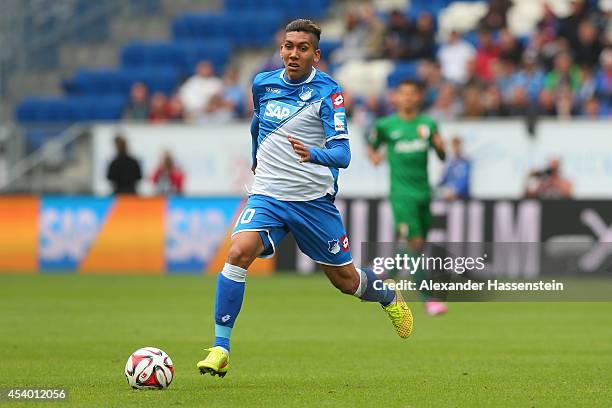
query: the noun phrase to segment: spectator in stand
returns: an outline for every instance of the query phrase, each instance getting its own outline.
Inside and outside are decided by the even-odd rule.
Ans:
[[[468,62],[474,58],[476,51],[472,45],[466,41],[462,39],[458,31],[452,31],[447,42],[440,47],[438,54],[438,58],[444,79],[457,85],[461,85],[465,84],[468,78],[468,73],[467,68]]]
[[[361,7],[361,17],[362,23],[366,28],[363,46],[364,50],[364,54],[367,59],[372,59],[381,58],[383,55],[384,44],[386,28],[384,24],[377,15],[374,7],[370,4],[366,4]]]
[[[505,117],[509,115],[508,109],[505,105],[502,98],[502,94],[498,86],[494,85],[489,85],[486,90],[484,97],[484,115],[488,117]]]
[[[167,111],[168,119],[172,121],[181,121],[184,119],[183,112],[183,107],[182,103],[180,99],[177,95],[174,95],[169,98],[167,105]]]
[[[563,85],[557,89],[556,98],[556,105],[557,117],[561,119],[569,119],[579,113],[579,107],[576,103],[573,92],[569,86]]]
[[[577,43],[572,46],[572,53],[577,64],[592,67],[597,64],[600,55],[603,47],[600,38],[598,29],[591,19],[587,19],[580,22],[577,32]]]
[[[463,108],[462,117],[467,118],[475,118],[482,117],[484,113],[481,97],[481,90],[479,87],[471,86],[466,86],[463,90]]]
[[[125,110],[123,118],[132,120],[143,121],[148,119],[149,111],[148,90],[145,84],[137,82],[131,86],[130,101]]]
[[[421,59],[434,60],[435,56],[434,53],[435,39],[434,24],[432,15],[427,12],[421,12],[418,17],[416,22],[416,26],[406,45],[406,59]]]
[[[508,114],[511,116],[528,116],[530,117],[535,116],[536,112],[537,94],[534,100],[529,100],[529,93],[526,87],[522,86],[517,86],[513,88],[508,105]]]
[[[512,4],[512,0],[489,0],[488,5],[489,7],[487,12],[483,18],[479,21],[479,27],[483,28],[487,30],[498,30],[507,27],[507,13]]]
[[[576,91],[575,96],[577,103],[581,104],[595,95],[596,89],[596,82],[594,74],[591,67],[587,65],[582,65],[580,68],[581,83],[579,87]]]
[[[160,92],[156,92],[151,99],[151,106],[148,118],[150,123],[162,123],[166,122],[170,119],[168,113],[167,107],[168,99],[164,93]]]
[[[572,49],[576,49],[578,42],[578,28],[580,24],[588,15],[588,11],[586,3],[584,0],[571,0],[571,11],[570,15],[560,20],[559,25],[559,29],[557,33],[559,36],[565,38],[569,43]]]
[[[540,93],[538,97],[538,102],[537,111],[538,115],[543,116],[556,116],[557,112],[555,102],[555,97],[553,91],[548,89],[543,89]]]
[[[612,112],[612,48],[607,48],[602,53],[600,57],[601,68],[597,72],[595,81],[596,87],[596,96],[600,99],[602,112],[605,115],[610,115]]]
[[[165,151],[162,156],[161,162],[152,174],[151,179],[155,186],[156,194],[161,195],[182,194],[185,176],[182,170],[176,166],[174,159],[169,151]]]
[[[384,53],[385,57],[395,60],[400,59],[405,59],[408,52],[407,45],[411,39],[412,31],[411,24],[405,16],[400,10],[395,9],[391,11],[389,16],[387,32],[386,32],[384,45],[385,49]]]
[[[467,72],[467,81],[463,84],[465,89],[465,87],[475,87],[483,90],[486,86],[485,82],[478,76],[477,67],[478,69],[476,58],[471,58],[473,59],[468,60],[466,68]]]
[[[246,103],[246,94],[243,88],[238,81],[238,70],[234,67],[228,67],[224,74],[223,81],[223,89],[212,97],[206,109],[206,113],[203,119],[218,122],[226,122],[239,117],[245,111]]]
[[[114,139],[116,154],[115,158],[111,162],[107,170],[107,179],[112,183],[114,194],[136,194],[136,186],[138,182],[142,177],[141,168],[139,162],[128,153],[127,143],[125,139],[121,134],[117,134]]]
[[[460,138],[456,136],[451,140],[452,158],[447,161],[442,179],[439,186],[439,195],[446,200],[464,199],[466,200],[470,198],[471,161],[463,156],[462,142]]]
[[[334,51],[331,56],[331,61],[336,65],[341,65],[349,61],[356,60],[363,60],[366,56],[366,51],[364,45],[367,34],[367,27],[362,24],[356,11],[354,10],[349,10],[345,15],[345,30],[342,36],[342,40],[341,46]]]
[[[458,118],[461,112],[461,106],[456,97],[456,88],[451,84],[445,84],[441,86],[434,103],[427,112],[427,116],[431,117],[437,121],[443,121],[454,120]]]
[[[542,18],[538,22],[536,27],[538,32],[542,33],[546,38],[552,39],[556,37],[560,26],[560,22],[549,3],[545,2],[543,5],[543,14]]]
[[[509,90],[511,98],[515,97],[517,88],[521,88],[525,90],[529,103],[537,103],[538,96],[544,85],[545,76],[543,71],[537,66],[537,59],[534,53],[527,50],[522,57],[522,68],[513,74]]]
[[[499,59],[509,61],[516,65],[520,64],[522,57],[523,51],[523,47],[506,27],[500,32],[499,49],[500,47]]]
[[[544,69],[548,70],[552,69],[554,57],[562,51],[568,50],[569,46],[566,40],[555,37],[550,37],[543,32],[534,31],[531,35],[525,52],[534,55],[538,63],[543,66]]]
[[[602,117],[602,111],[598,100],[596,97],[592,97],[585,101],[583,105],[582,112],[582,116],[588,118],[592,119],[596,119]]]
[[[499,47],[495,44],[492,33],[489,30],[481,29],[478,34],[479,42],[476,53],[477,76],[484,82],[489,84],[493,79],[493,68],[499,57],[500,52]]]
[[[547,74],[545,80],[545,87],[550,90],[554,91],[563,87],[568,87],[572,91],[577,91],[581,84],[581,74],[579,68],[573,65],[573,62],[571,56],[568,52],[560,52],[555,58],[554,65],[554,69]]]
[[[197,66],[195,75],[191,77],[183,84],[179,90],[178,95],[183,105],[186,118],[192,121],[199,121],[204,114],[205,110],[213,96],[221,92],[223,85],[221,79],[215,76],[213,65],[208,61],[200,61]]]
[[[525,196],[529,198],[554,199],[567,199],[572,198],[573,191],[572,184],[567,178],[562,177],[560,167],[560,162],[558,158],[552,158],[549,163],[546,169],[531,171],[528,175],[528,179],[525,192]]]
[[[285,32],[284,28],[277,31],[275,35],[275,46],[274,50],[271,54],[265,61],[261,67],[257,72],[268,71],[272,71],[285,67],[279,51],[284,41],[285,37]]]
[[[437,97],[439,90],[445,83],[445,82],[442,76],[440,65],[437,61],[432,62],[425,60],[418,65],[418,78],[424,85],[424,96],[422,105],[422,109],[428,109],[433,104]]]
[[[494,80],[493,82],[501,93],[504,101],[509,100],[511,95],[514,77],[516,72],[516,68],[514,64],[511,60],[505,59],[500,58],[494,66]]]

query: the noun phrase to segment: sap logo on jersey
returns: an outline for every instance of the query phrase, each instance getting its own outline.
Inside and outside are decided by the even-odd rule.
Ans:
[[[300,109],[298,108],[282,102],[274,101],[269,101],[266,106],[264,116],[270,119],[275,122],[279,122],[289,117],[295,113]]]

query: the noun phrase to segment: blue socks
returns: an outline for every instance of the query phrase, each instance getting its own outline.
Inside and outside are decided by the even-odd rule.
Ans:
[[[387,306],[395,300],[395,291],[387,288],[383,286],[381,277],[377,275],[370,269],[356,269],[360,276],[360,283],[358,288],[354,295],[355,296],[365,301],[372,302],[379,302],[383,306]]]
[[[226,263],[222,271],[218,276],[217,281],[215,308],[215,339],[214,346],[218,346],[224,348],[229,354],[230,348],[230,336],[235,321],[240,311],[242,304],[245,290],[246,270],[242,268]]]
[[[242,305],[245,290],[246,270],[237,266],[226,263],[222,271],[218,276],[217,281],[215,308],[215,339],[214,346],[223,347],[229,354],[230,348],[230,340],[231,332]],[[360,283],[354,295],[362,300],[370,302],[378,302],[384,306],[391,304],[395,299],[395,291],[386,288],[382,286],[382,279],[370,269],[356,269],[359,274]]]

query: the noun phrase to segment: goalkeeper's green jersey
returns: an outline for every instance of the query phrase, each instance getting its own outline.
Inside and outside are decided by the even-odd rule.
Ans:
[[[430,188],[428,178],[428,152],[431,145],[432,136],[437,132],[437,126],[434,120],[421,114],[410,120],[403,120],[397,113],[377,120],[373,131],[370,137],[370,142],[376,150],[384,143],[387,147],[387,158],[389,163],[391,179],[390,192],[391,198],[398,197],[405,197],[417,200],[430,200]]]

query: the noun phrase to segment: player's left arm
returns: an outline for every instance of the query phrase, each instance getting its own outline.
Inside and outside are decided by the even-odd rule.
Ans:
[[[441,136],[438,131],[437,125],[434,121],[431,126],[431,144],[440,160],[444,161],[446,156],[444,142]]]
[[[297,140],[291,137],[288,138],[294,150],[300,157],[299,162],[308,162],[334,168],[347,168],[350,162],[351,156],[348,138],[348,132],[346,114],[344,103],[344,97],[339,86],[335,85],[330,96],[325,97],[321,102],[319,113],[323,128],[326,140],[324,149],[315,147],[307,147]]]
[[[432,145],[436,153],[440,160],[444,161],[445,160],[446,154],[443,140],[439,133],[435,132],[432,136]]]
[[[313,147],[308,148],[301,142],[289,136],[288,139],[294,150],[300,157],[299,162],[309,162],[335,168],[347,168],[350,163],[351,155],[349,143],[348,139],[332,139],[327,141],[324,149]]]

